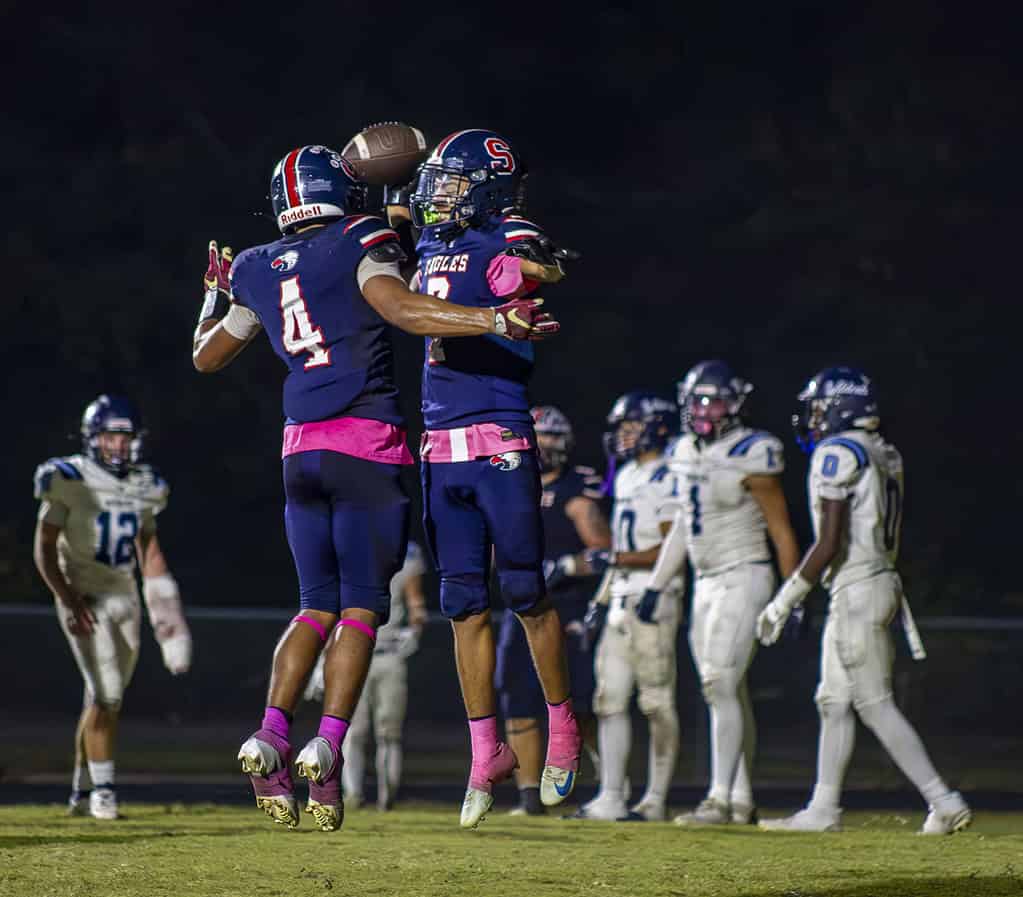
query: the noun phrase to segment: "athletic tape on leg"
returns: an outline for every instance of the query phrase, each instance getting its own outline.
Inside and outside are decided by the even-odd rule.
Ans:
[[[373,627],[359,620],[348,618],[340,620],[337,624],[335,628],[343,626],[351,626],[356,628],[368,637],[372,641],[376,641],[376,632]]]
[[[302,615],[298,615],[294,617],[292,622],[301,622],[306,624],[313,628],[318,634],[322,642],[326,642],[327,638],[327,633],[324,627],[317,621],[309,617]]]

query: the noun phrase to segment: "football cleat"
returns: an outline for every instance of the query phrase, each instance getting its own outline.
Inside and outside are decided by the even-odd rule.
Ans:
[[[929,811],[922,827],[918,834],[927,835],[937,835],[952,834],[968,827],[972,822],[972,812],[959,792],[952,792],[947,796],[937,801],[929,807]]]
[[[666,810],[663,803],[647,800],[642,800],[631,807],[626,817],[626,821],[639,821],[662,822],[666,820]]]
[[[275,733],[261,729],[243,743],[238,754],[243,773],[249,775],[254,792],[257,806],[274,822],[293,829],[298,825],[299,819],[297,803],[294,797],[289,767],[291,751],[289,743]]]
[[[94,788],[89,795],[89,814],[94,818],[104,820],[115,820],[119,817],[117,797],[113,789],[109,788]]]
[[[84,816],[88,815],[89,811],[88,796],[78,791],[73,791],[68,800],[66,815],[70,817]]]
[[[460,818],[460,827],[474,829],[483,821],[493,804],[492,787],[496,784],[510,777],[518,764],[517,758],[513,750],[503,742],[498,744],[497,750],[480,769],[474,763],[470,772],[469,783],[463,801]]]
[[[604,821],[620,821],[626,819],[629,814],[624,800],[609,798],[605,795],[598,794],[594,799],[581,806],[575,813],[563,818]]]
[[[309,780],[309,797],[305,810],[312,815],[321,831],[335,831],[342,826],[344,815],[344,805],[340,796],[340,769],[343,761],[340,752],[336,753],[329,740],[317,735],[302,750],[296,759],[296,768],[298,775]]]
[[[730,820],[732,824],[741,825],[755,825],[758,820],[757,812],[755,806],[733,802],[731,806],[730,815]]]
[[[722,825],[731,823],[731,811],[728,805],[719,802],[709,797],[700,803],[695,810],[675,816],[674,824],[685,827],[696,827],[712,825]]]
[[[569,731],[549,735],[546,759],[540,782],[540,801],[545,806],[555,806],[563,802],[572,792],[576,784],[582,741],[577,725]]]
[[[759,821],[758,825],[760,829],[768,831],[791,832],[838,832],[842,830],[841,823],[842,809],[824,810],[809,806],[789,817]]]

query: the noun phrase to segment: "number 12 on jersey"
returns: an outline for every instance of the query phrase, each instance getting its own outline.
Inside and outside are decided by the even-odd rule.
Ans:
[[[305,299],[302,294],[298,275],[280,282],[280,304],[282,315],[282,331],[284,348],[291,356],[309,352],[309,358],[305,361],[304,368],[309,369],[330,364],[330,351],[323,347],[323,333],[310,319]]]

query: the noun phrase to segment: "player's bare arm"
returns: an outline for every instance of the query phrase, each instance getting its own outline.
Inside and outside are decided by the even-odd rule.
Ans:
[[[389,323],[410,334],[438,337],[476,336],[494,334],[517,340],[539,340],[558,332],[559,324],[547,314],[538,310],[543,304],[543,299],[516,300],[496,307],[476,308],[449,303],[423,294],[411,292],[399,278],[379,275],[367,279],[362,288],[362,294],[370,305]]]
[[[792,610],[800,604],[838,554],[848,525],[848,500],[821,499],[820,520],[817,540],[807,552],[798,568],[785,582],[757,619],[757,634],[762,644],[769,645],[777,641]]]
[[[39,520],[35,531],[33,556],[37,569],[45,583],[69,615],[69,630],[76,635],[87,636],[93,633],[96,620],[95,616],[82,595],[69,583],[60,569],[58,561],[57,541],[62,529],[58,526]]]
[[[747,477],[744,484],[757,503],[764,515],[769,536],[774,546],[781,575],[785,579],[792,575],[799,562],[799,550],[797,540],[791,522],[780,478],[774,475],[757,474]]]
[[[150,529],[143,529],[137,539],[137,546],[140,565],[143,575],[147,577],[159,576],[169,574],[170,570],[163,553],[154,527]]]
[[[226,327],[224,320],[232,307],[230,296],[230,270],[233,259],[233,250],[227,246],[219,251],[216,241],[209,241],[209,263],[204,278],[204,302],[193,340],[193,365],[199,372],[208,373],[219,371],[233,361],[258,332],[258,328],[253,328],[243,337],[232,334]]]

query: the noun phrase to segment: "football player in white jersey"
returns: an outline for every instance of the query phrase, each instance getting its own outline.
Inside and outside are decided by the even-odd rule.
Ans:
[[[342,778],[345,808],[355,808],[363,803],[366,757],[371,727],[376,741],[375,763],[377,786],[377,808],[384,811],[391,809],[401,779],[402,763],[402,734],[408,699],[407,660],[416,651],[427,616],[422,580],[425,569],[423,551],[417,543],[409,541],[404,564],[390,582],[390,615],[388,623],[377,630],[377,638],[366,680],[348,730]],[[324,650],[320,656],[304,694],[306,700],[321,701],[324,693]]]
[[[177,585],[170,573],[156,537],[156,517],[167,504],[168,485],[149,465],[139,463],[142,435],[140,417],[131,402],[122,397],[101,395],[86,408],[82,420],[83,453],[50,460],[36,468],[35,496],[40,502],[34,544],[34,559],[39,573],[55,597],[58,618],[85,683],[83,709],[76,732],[76,765],[69,808],[72,813],[83,813],[84,757],[92,784],[87,811],[99,819],[117,819],[114,750],[120,706],[138,658],[141,610],[137,584],[139,573],[143,574],[147,610],[166,665],[172,674],[187,672],[191,659],[191,638],[181,607]]]
[[[676,644],[683,587],[679,578],[670,583],[655,605],[641,603],[662,539],[661,523],[666,507],[678,501],[674,481],[663,454],[669,439],[677,432],[677,409],[674,403],[649,392],[630,392],[617,399],[607,420],[610,428],[605,437],[609,453],[620,466],[614,476],[611,552],[588,551],[589,566],[606,574],[594,602],[606,606],[606,614],[596,650],[593,708],[598,721],[600,787],[595,798],[580,808],[577,817],[588,819],[654,821],[665,819],[665,804],[678,754],[679,726],[676,705]],[[650,729],[649,771],[646,791],[640,801],[628,809],[626,775],[631,739],[630,702],[634,691]]]
[[[821,676],[815,697],[821,720],[816,784],[809,805],[789,818],[761,821],[760,827],[775,831],[839,831],[841,785],[852,754],[855,736],[855,711],[930,805],[922,834],[950,834],[970,824],[972,813],[960,794],[950,789],[935,769],[917,732],[895,704],[892,691],[893,644],[888,626],[900,608],[915,657],[923,654],[895,566],[899,547],[903,491],[903,465],[900,453],[879,434],[880,418],[873,384],[861,371],[846,367],[831,367],[812,377],[798,398],[802,406],[793,419],[797,441],[811,456],[808,489],[816,542],[756,621],[761,642],[773,645],[792,611],[819,580],[831,594],[822,643]]]
[[[687,555],[695,574],[689,640],[710,716],[711,778],[708,794],[695,810],[676,817],[676,823],[688,826],[751,822],[755,817],[751,773],[755,741],[755,725],[745,677],[756,650],[756,617],[770,600],[776,583],[768,540],[773,544],[783,578],[792,573],[800,557],[780,479],[784,466],[782,443],[773,434],[748,427],[742,417],[743,404],[753,387],[721,360],[709,360],[696,364],[678,385],[685,434],[671,447],[670,465],[678,484],[680,506],[650,582],[651,601],[670,580],[681,573]]]

